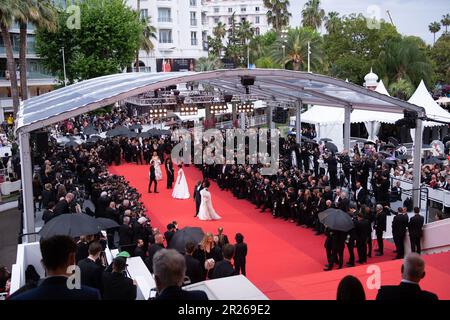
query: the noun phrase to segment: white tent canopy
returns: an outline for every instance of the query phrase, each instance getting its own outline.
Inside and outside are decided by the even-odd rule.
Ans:
[[[408,101],[410,103],[424,108],[428,118],[445,121],[450,121],[450,113],[441,107],[432,97],[425,85],[423,79],[414,93]],[[424,121],[424,127],[442,126],[444,124],[430,121]]]

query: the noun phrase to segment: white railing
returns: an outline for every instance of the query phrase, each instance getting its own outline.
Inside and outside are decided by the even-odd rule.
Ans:
[[[450,191],[449,191],[442,189],[434,189],[424,184],[421,186],[427,188],[428,192],[428,199],[435,202],[439,203],[445,206],[446,207],[450,207]],[[412,181],[398,178],[396,177],[392,177],[393,185],[396,181],[400,181],[400,187],[403,189],[409,190],[413,189],[413,186]]]

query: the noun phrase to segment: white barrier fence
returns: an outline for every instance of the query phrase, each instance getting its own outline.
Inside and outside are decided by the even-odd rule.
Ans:
[[[421,186],[424,187],[428,190],[428,199],[442,204],[446,207],[450,207],[450,191],[449,191],[442,189],[434,189],[428,186],[424,185]],[[393,185],[396,181],[400,181],[400,186],[402,189],[409,190],[413,189],[413,186],[412,181],[408,180],[401,179],[393,177]]]

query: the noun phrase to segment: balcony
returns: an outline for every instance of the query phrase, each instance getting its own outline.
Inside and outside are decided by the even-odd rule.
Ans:
[[[172,18],[170,17],[159,17],[158,20],[158,22],[163,23],[172,23]]]
[[[193,46],[197,46],[198,44],[198,40],[196,39],[191,39],[191,45]]]
[[[197,26],[197,19],[191,19],[190,21],[190,25],[193,26]]]
[[[35,49],[35,47],[33,46],[28,45],[27,48],[27,54],[31,55],[35,55],[36,54]],[[13,48],[13,53],[14,55],[19,54],[20,48],[21,47],[17,46],[13,45],[12,50]],[[0,54],[6,54],[6,50],[4,46],[0,46]]]

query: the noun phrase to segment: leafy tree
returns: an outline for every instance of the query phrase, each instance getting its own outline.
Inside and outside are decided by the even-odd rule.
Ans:
[[[72,30],[67,27],[66,22],[69,14],[59,11],[57,32],[50,32],[39,27],[36,36],[36,51],[43,59],[43,63],[46,68],[58,76],[61,81],[63,77],[60,48],[65,47],[65,53],[67,77],[70,83],[81,80],[120,72],[130,65],[135,57],[135,52],[139,49],[141,37],[145,26],[138,18],[138,14],[126,5],[125,0],[86,0],[80,3],[81,19],[80,23],[81,28]]]
[[[450,34],[446,33],[437,40],[435,44],[431,49],[430,56],[434,64],[436,76],[436,80],[446,83],[450,83]]]
[[[446,27],[445,28],[445,32],[447,35],[448,31],[448,27],[450,24],[450,14],[448,13],[444,15],[443,16],[441,22],[442,26]]]
[[[22,8],[22,10],[17,11],[15,19],[19,22],[20,34],[19,65],[20,75],[20,84],[22,101],[28,99],[27,68],[27,61],[26,57],[27,49],[27,27],[29,22],[30,22],[37,26],[50,31],[54,31],[56,28],[56,10],[51,1],[47,0],[20,0]]]
[[[400,40],[392,40],[388,42],[384,49],[380,54],[377,68],[393,82],[397,82],[402,79],[416,86],[419,84],[422,79],[428,84],[431,82],[432,66],[425,51],[427,45],[420,38],[414,37],[404,37]]]
[[[339,13],[337,12],[331,11],[333,12],[329,12],[327,16],[324,17],[325,25],[325,27],[327,31],[329,34],[337,32],[341,26],[341,20],[339,16]]]
[[[7,61],[7,70],[9,74],[9,78],[11,86],[11,94],[13,103],[13,107],[14,115],[15,116],[18,110],[19,106],[19,94],[16,71],[16,67],[12,47],[11,38],[9,30],[15,18],[19,12],[24,12],[23,3],[19,1],[13,0],[0,0],[0,31],[5,49]]]
[[[302,19],[303,19],[302,23],[304,27],[310,27],[316,30],[320,28],[324,19],[325,15],[325,11],[320,7],[320,0],[309,0],[304,6],[304,7],[301,13],[302,15]]]
[[[252,61],[256,61],[261,58],[270,58],[270,49],[273,44],[277,39],[277,33],[273,30],[265,33],[266,34],[254,36],[251,40],[249,45],[250,51],[250,57]]]
[[[139,49],[144,50],[148,55],[154,48],[154,44],[151,39],[157,39],[157,37],[156,33],[157,33],[156,29],[152,24],[151,26],[151,22],[150,18],[141,17],[141,23],[142,23],[144,27],[139,39]],[[135,63],[136,69],[139,73],[139,50],[137,50]]]
[[[297,71],[302,70],[306,70],[308,53],[308,42],[310,42],[311,52],[311,67],[316,70],[321,68],[321,65],[323,61],[322,38],[318,32],[311,28],[305,27],[301,28],[289,29],[286,40],[279,38],[277,40],[272,46],[271,51],[272,60],[277,63],[281,64],[283,66],[291,66],[293,70]],[[283,44],[285,47],[283,50]]]
[[[407,100],[411,97],[415,90],[415,88],[412,83],[408,80],[401,78],[398,79],[398,80],[394,82],[389,85],[388,89],[391,95],[398,98],[403,100]]]
[[[281,30],[289,25],[289,18],[291,17],[291,13],[287,10],[290,4],[288,0],[264,0],[263,2],[265,7],[268,9],[266,16],[267,16],[268,23],[272,25],[277,32],[281,32]]]
[[[434,42],[433,43],[437,42],[436,41],[436,33],[440,31],[441,27],[440,23],[438,22],[434,22],[429,25],[429,30],[432,34],[433,33],[434,38]]]
[[[325,55],[330,64],[323,66],[329,69],[330,75],[342,79],[348,78],[352,83],[362,84],[364,77],[370,69],[378,61],[380,53],[387,43],[391,40],[400,40],[401,36],[393,25],[384,21],[380,21],[380,29],[368,29],[366,18],[361,14],[352,14],[339,19],[339,28],[333,32],[324,36],[324,49]]]
[[[204,71],[208,71],[220,69],[222,68],[222,63],[219,58],[213,55],[209,55],[208,57],[202,57],[197,60],[195,68],[195,71],[200,72]]]

